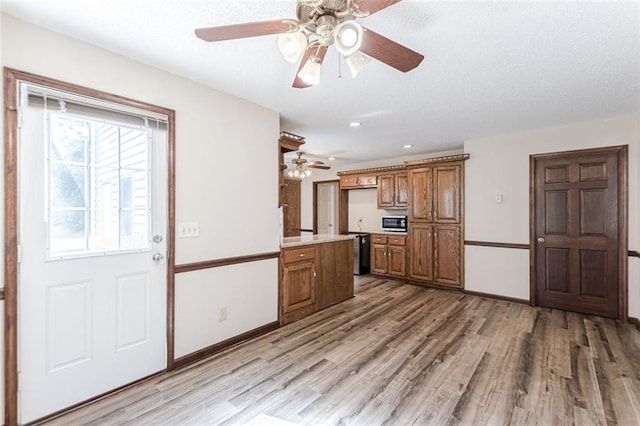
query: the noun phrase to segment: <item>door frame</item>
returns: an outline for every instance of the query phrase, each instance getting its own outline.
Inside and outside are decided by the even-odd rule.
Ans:
[[[537,306],[536,293],[536,285],[537,281],[536,272],[536,200],[535,173],[538,160],[546,160],[567,157],[576,157],[588,155],[617,154],[618,164],[618,277],[619,282],[618,293],[618,320],[627,321],[628,317],[628,199],[629,195],[628,188],[628,145],[614,146],[547,153],[530,155],[529,199],[530,237],[529,247],[530,257],[530,305]]]
[[[313,181],[313,218],[312,229],[314,234],[316,234],[318,229],[317,211],[318,195],[318,184],[335,183],[338,185],[338,198],[336,201],[338,212],[338,234],[348,234],[348,191],[340,188],[340,180],[333,180]]]
[[[18,259],[17,231],[18,227],[18,129],[17,86],[19,81],[28,82],[142,109],[166,115],[168,119],[167,138],[167,290],[166,324],[167,362],[166,370],[174,369],[174,342],[175,268],[175,114],[174,110],[86,87],[6,67],[4,71],[4,242],[5,257],[4,264],[5,283],[4,294],[4,330],[5,416],[4,421],[6,425],[14,425],[18,423],[18,332],[17,316],[18,304],[17,295],[18,279],[17,275]]]

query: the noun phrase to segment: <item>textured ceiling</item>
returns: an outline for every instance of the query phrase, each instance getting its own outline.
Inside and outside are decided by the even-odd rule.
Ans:
[[[305,151],[320,157],[335,156],[340,163],[364,161],[460,148],[466,139],[589,120],[640,111],[640,2],[438,2],[405,0],[359,22],[363,25],[425,55],[425,61],[407,75],[374,60],[353,81],[342,62],[343,77],[338,79],[339,62],[335,48],[329,50],[323,66],[320,86],[304,89],[291,88],[296,66],[283,60],[276,47],[277,35],[205,44],[194,36],[193,28],[272,19],[295,17],[295,0],[263,1],[218,0],[200,1],[141,0],[135,1],[94,0],[0,1],[3,12],[103,47],[280,112],[283,129],[306,136]],[[363,122],[362,128],[350,129],[346,123],[356,120]],[[402,149],[402,144],[414,144],[410,151]]]

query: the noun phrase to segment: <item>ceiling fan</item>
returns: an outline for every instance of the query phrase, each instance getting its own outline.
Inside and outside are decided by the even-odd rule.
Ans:
[[[329,46],[335,44],[336,48],[343,56],[354,78],[367,63],[373,58],[403,72],[407,72],[417,67],[422,61],[424,56],[377,33],[360,25],[356,20],[370,15],[401,1],[402,0],[297,0],[297,19],[286,19],[254,22],[196,29],[195,33],[198,38],[209,42],[275,34],[279,34],[278,46],[285,59],[294,63],[302,56],[293,84],[293,88],[304,88],[319,84],[320,69]]]
[[[291,162],[295,167],[287,171],[287,175],[292,178],[302,179],[311,175],[309,168],[312,168],[325,170],[329,170],[331,166],[327,166],[321,161],[314,161],[308,162],[308,159],[302,158],[303,152],[297,152],[297,158],[293,158]]]

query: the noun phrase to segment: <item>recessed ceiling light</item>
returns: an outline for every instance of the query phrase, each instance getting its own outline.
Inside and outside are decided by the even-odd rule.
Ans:
[[[351,127],[359,127],[363,124],[361,122],[353,121],[355,122],[350,122],[349,125]]]
[[[403,148],[408,149],[413,147],[414,146],[410,144],[406,144],[402,146]]]
[[[328,161],[334,161],[335,159],[335,157],[328,157]]]

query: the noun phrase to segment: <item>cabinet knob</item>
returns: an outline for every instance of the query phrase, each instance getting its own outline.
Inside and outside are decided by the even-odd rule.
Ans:
[[[537,242],[542,243],[546,242],[545,241],[545,239],[541,237],[540,236],[537,240]]]
[[[300,257],[304,257],[305,254],[304,253],[300,253],[299,256]]]

